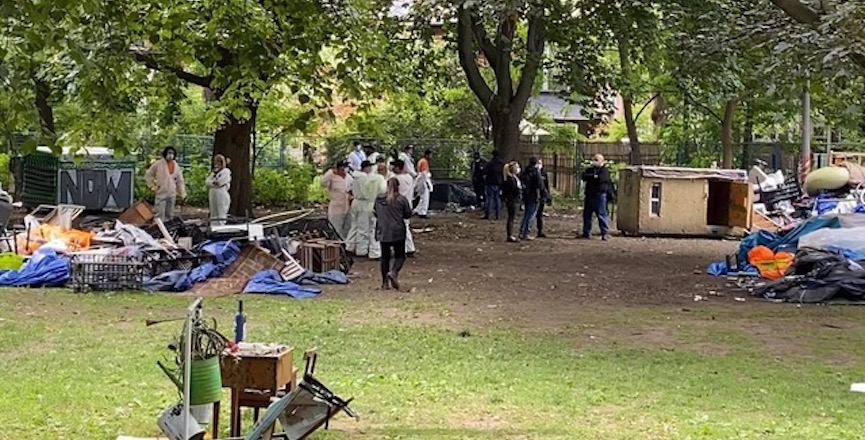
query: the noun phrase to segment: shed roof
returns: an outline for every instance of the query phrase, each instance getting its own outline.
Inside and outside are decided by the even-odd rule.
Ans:
[[[717,180],[743,182],[747,181],[747,172],[743,170],[717,169],[690,168],[672,167],[647,166],[637,166],[627,168],[638,173],[643,177],[667,179],[702,180]]]

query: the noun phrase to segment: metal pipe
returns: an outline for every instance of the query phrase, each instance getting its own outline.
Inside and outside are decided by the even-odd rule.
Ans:
[[[182,418],[183,422],[184,440],[188,440],[190,435],[189,430],[190,404],[191,361],[192,327],[200,311],[201,305],[203,298],[197,297],[187,309],[187,315],[185,332],[184,359],[183,402],[183,411]]]

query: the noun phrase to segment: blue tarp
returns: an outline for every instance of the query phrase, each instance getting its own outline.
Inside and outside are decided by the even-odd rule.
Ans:
[[[39,250],[17,271],[8,271],[0,274],[0,286],[33,287],[57,287],[65,285],[70,277],[70,266],[68,258],[59,256],[54,250],[45,248]]]
[[[212,242],[208,241],[199,245],[198,250],[210,253],[215,256],[215,263],[206,263],[190,270],[182,270],[167,272],[144,281],[144,289],[152,291],[164,291],[183,292],[189,290],[197,283],[213,278],[221,276],[227,267],[231,265],[239,256],[241,249],[236,243],[229,241]]]
[[[321,293],[321,289],[310,287],[305,287],[293,282],[283,281],[281,276],[276,270],[265,270],[257,273],[251,278],[244,289],[243,293],[287,295],[298,299],[311,298],[316,296]]]
[[[783,251],[795,254],[798,248],[799,239],[803,236],[815,231],[826,228],[841,228],[841,222],[840,217],[836,215],[829,215],[820,217],[814,217],[801,223],[797,226],[781,236],[768,231],[757,231],[746,236],[740,243],[737,255],[739,263],[747,265],[748,261],[748,252],[755,247],[763,245],[775,252]],[[727,274],[729,270],[724,262],[710,263],[706,273],[717,276],[722,276]],[[743,271],[749,269],[745,267]]]

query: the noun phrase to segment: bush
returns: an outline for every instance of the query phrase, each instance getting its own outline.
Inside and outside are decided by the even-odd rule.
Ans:
[[[0,155],[0,183],[2,186],[3,190],[9,191],[11,187],[12,183],[12,174],[9,167],[10,163],[10,155],[4,153]]]
[[[314,168],[308,164],[293,162],[289,162],[284,169],[257,168],[253,181],[253,200],[255,204],[263,206],[287,206],[291,204],[296,204],[312,202],[320,202],[327,199],[327,194],[320,184]],[[209,202],[209,189],[203,183],[212,169],[206,164],[195,164],[184,169],[184,177],[186,182],[189,205],[207,207]],[[135,200],[146,200],[150,202],[154,201],[154,192],[147,187],[144,177],[146,171],[150,163],[139,163],[139,170],[135,185]]]
[[[284,169],[256,169],[253,185],[253,193],[254,201],[257,205],[270,206],[283,206],[321,200],[323,189],[319,190],[320,186],[315,184],[316,178],[314,168],[308,164],[293,162],[289,162]]]

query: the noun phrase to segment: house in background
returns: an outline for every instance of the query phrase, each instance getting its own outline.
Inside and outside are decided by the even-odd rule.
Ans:
[[[571,125],[577,133],[586,137],[590,137],[597,132],[600,127],[614,118],[616,113],[600,109],[588,109],[579,103],[571,102],[568,98],[571,94],[568,86],[560,83],[556,80],[557,74],[556,69],[552,67],[544,67],[542,73],[538,78],[542,80],[539,93],[530,99],[527,108],[526,115],[538,114],[550,119],[557,125]],[[550,47],[547,47],[545,52],[548,59],[552,56]],[[620,108],[620,100],[615,100],[616,109]]]

